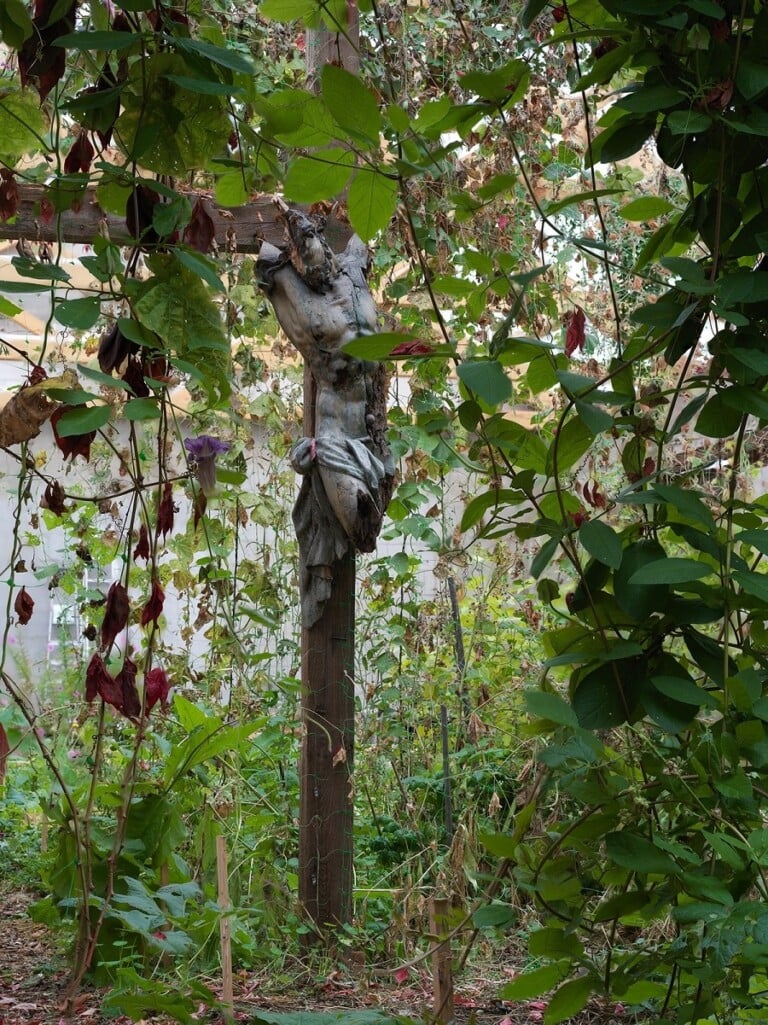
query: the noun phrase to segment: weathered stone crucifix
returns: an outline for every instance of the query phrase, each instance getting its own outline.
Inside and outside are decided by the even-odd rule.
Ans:
[[[355,572],[353,553],[373,551],[393,485],[394,465],[386,438],[386,380],[383,366],[352,357],[341,350],[349,340],[377,331],[377,311],[366,280],[369,257],[366,245],[354,235],[340,254],[333,254],[323,235],[323,222],[280,204],[287,242],[283,249],[265,242],[257,262],[258,282],[272,303],[283,330],[301,354],[310,373],[313,397],[305,385],[305,437],[294,447],[290,460],[303,479],[293,515],[299,544],[302,623],[303,742],[302,746],[299,899],[317,926],[347,922],[351,904],[354,692],[353,685]]]

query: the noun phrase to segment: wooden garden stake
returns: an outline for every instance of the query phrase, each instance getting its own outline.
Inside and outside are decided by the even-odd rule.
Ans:
[[[454,1004],[451,945],[449,936],[451,901],[445,898],[432,898],[430,908],[430,931],[435,940],[432,956],[434,1007],[434,1020],[442,1025],[450,1025],[454,1018]],[[441,941],[442,936],[447,937]]]
[[[234,1010],[233,978],[231,937],[231,925],[228,913],[230,906],[228,880],[228,860],[225,838],[220,834],[216,839],[218,902],[222,912],[220,923],[221,962],[222,968],[222,1001],[225,1007],[225,1018],[229,1021],[233,1020]]]

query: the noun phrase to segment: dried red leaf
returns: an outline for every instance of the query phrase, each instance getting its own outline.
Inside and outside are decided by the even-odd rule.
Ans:
[[[116,582],[111,585],[107,595],[104,616],[101,628],[101,649],[108,649],[114,642],[116,638],[127,625],[130,609],[130,602],[126,588],[120,582]]]
[[[414,340],[401,343],[391,350],[391,355],[431,355],[434,351],[433,345],[420,340]]]
[[[109,330],[100,337],[97,353],[100,370],[104,373],[110,374],[120,366],[129,356],[138,352],[139,348],[138,344],[128,339],[124,335],[116,322]]]
[[[16,596],[14,604],[14,609],[18,617],[18,621],[19,625],[25,625],[30,621],[35,605],[34,601],[23,586]]]
[[[190,221],[184,231],[183,239],[186,244],[204,254],[209,252],[215,237],[215,225],[205,206],[205,201],[199,197],[193,208]]]
[[[715,41],[722,42],[726,40],[731,35],[731,28],[730,21],[724,17],[714,25],[711,31],[712,37]]]
[[[150,389],[146,383],[145,378],[142,360],[135,356],[130,356],[124,372],[120,378],[129,386],[134,394],[139,397],[146,397],[151,394]]]
[[[61,36],[74,31],[78,0],[72,0],[55,20],[51,21],[51,17],[61,5],[59,0],[36,0],[33,30],[18,52],[18,63],[22,86],[35,83],[42,103],[62,77],[66,66],[66,49],[53,44]]]
[[[126,657],[122,667],[115,680],[116,685],[120,688],[122,701],[121,710],[128,718],[138,718],[141,714],[141,703],[136,684],[137,666],[130,658]]]
[[[656,468],[656,464],[652,457],[647,457],[644,462],[643,467],[643,476],[646,477],[651,476],[655,472]]]
[[[49,509],[55,514],[61,516],[66,512],[65,499],[65,491],[57,481],[52,481],[47,484],[42,498],[40,503],[41,507]]]
[[[89,663],[86,671],[85,688],[85,699],[89,703],[95,699],[99,693],[100,689],[99,682],[102,675],[107,674],[106,668],[100,655],[96,652],[92,657]]]
[[[6,222],[11,219],[18,212],[19,195],[16,180],[12,172],[4,168],[0,170],[0,221]]]
[[[162,535],[164,539],[167,534],[173,530],[174,522],[175,507],[172,496],[172,484],[166,481],[163,491],[163,495],[160,501],[158,509],[157,526],[157,533]]]
[[[196,492],[193,507],[193,530],[196,530],[200,521],[205,514],[207,507],[207,497],[205,493],[201,488]]]
[[[150,555],[150,549],[148,531],[146,525],[142,524],[140,528],[138,542],[133,554],[134,559],[142,558],[149,561]]]
[[[150,623],[157,625],[157,621],[163,610],[165,594],[163,589],[156,579],[153,582],[150,598],[142,611],[140,622],[142,628]]]
[[[590,518],[589,513],[583,510],[581,510],[569,514],[575,526],[578,528]]]
[[[166,383],[170,383],[171,366],[166,357],[156,355],[150,356],[145,354],[143,362],[143,370],[144,376],[152,379]]]
[[[161,200],[158,193],[144,185],[139,185],[134,188],[127,202],[126,209],[126,224],[131,237],[148,245],[155,245],[161,240],[153,226],[153,214],[155,205]]]
[[[55,206],[47,196],[43,196],[40,202],[40,222],[46,225],[50,225],[54,219],[55,213]]]
[[[90,459],[90,447],[96,436],[96,432],[92,431],[79,435],[60,437],[56,428],[57,423],[66,410],[65,408],[59,408],[51,415],[51,423],[56,443],[65,458],[70,457],[74,460],[78,455],[82,455],[87,463]]]
[[[567,327],[566,332],[565,353],[569,358],[577,350],[582,351],[585,343],[585,314],[581,308],[577,308],[566,315],[566,321]]]
[[[700,102],[699,106],[706,110],[712,111],[725,109],[730,104],[734,90],[734,82],[731,80],[723,80],[715,85],[708,91]]]
[[[144,694],[145,708],[148,716],[152,709],[159,701],[163,707],[167,707],[167,701],[170,688],[170,683],[164,670],[159,668],[155,668],[146,673],[145,678],[145,687]]]
[[[552,10],[552,14],[553,20],[557,23],[563,22],[566,16],[566,5],[562,4]]]
[[[75,141],[71,147],[64,161],[64,174],[89,173],[94,155],[94,148],[87,136],[83,131]]]
[[[604,56],[608,53],[617,48],[619,44],[613,37],[606,37],[599,42],[594,48],[592,52],[592,57],[596,60]]]

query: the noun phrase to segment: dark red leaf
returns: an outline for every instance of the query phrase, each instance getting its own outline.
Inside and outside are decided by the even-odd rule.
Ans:
[[[30,621],[34,608],[35,602],[23,586],[16,596],[14,604],[14,609],[18,617],[18,621],[19,625],[25,625]]]
[[[90,703],[96,698],[100,690],[99,683],[100,677],[108,672],[105,667],[101,656],[96,652],[92,657],[89,663],[86,671],[85,690],[85,700]]]
[[[61,516],[66,512],[66,507],[64,503],[65,497],[65,493],[60,484],[56,481],[51,481],[46,486],[43,497],[41,501],[41,507],[49,509],[55,514]]]
[[[585,314],[581,308],[577,308],[566,315],[566,320],[567,328],[566,333],[565,352],[568,357],[572,356],[574,352],[583,350],[585,342]]]
[[[55,206],[47,196],[43,196],[40,202],[40,219],[43,224],[50,225],[54,219],[55,213]]]
[[[142,524],[140,528],[138,542],[133,554],[134,559],[142,558],[149,561],[150,555],[150,549],[148,532],[146,525]]]
[[[215,228],[213,220],[205,208],[205,201],[199,197],[193,209],[190,221],[185,229],[183,239],[186,244],[204,254],[210,252],[215,235]]]
[[[117,637],[127,625],[130,608],[130,602],[126,588],[120,582],[116,582],[111,585],[107,595],[104,617],[101,628],[101,649],[108,649],[113,643]]]
[[[86,133],[82,132],[72,145],[64,161],[64,170],[66,174],[89,173],[94,155],[94,149]]]
[[[59,0],[37,0],[32,33],[24,42],[18,53],[18,63],[22,86],[32,83],[36,85],[42,103],[62,77],[66,66],[66,49],[53,45],[56,39],[74,30],[78,0],[72,0],[55,20],[51,22],[51,17],[60,5]]]
[[[142,611],[140,622],[142,627],[147,625],[151,622],[157,625],[157,621],[163,610],[165,594],[163,589],[157,580],[153,580],[151,594],[149,600]]]
[[[170,381],[170,377],[171,367],[169,361],[163,356],[153,356],[145,355],[143,362],[143,370],[144,376],[159,381],[167,383]]]
[[[100,337],[97,353],[97,357],[100,369],[104,373],[110,374],[115,370],[131,355],[138,352],[139,346],[125,337],[116,323]]]
[[[78,455],[82,455],[86,461],[90,461],[90,447],[97,433],[93,431],[78,435],[60,437],[56,428],[57,423],[66,410],[65,408],[59,408],[51,415],[51,423],[56,443],[65,458],[72,457],[73,461]]]
[[[150,390],[144,378],[143,362],[137,356],[131,356],[128,360],[125,370],[121,377],[124,382],[128,384],[135,395],[141,397],[146,397],[150,395]]]
[[[553,9],[552,14],[553,19],[556,23],[560,23],[565,20],[566,14],[566,8],[565,4],[563,4]]]
[[[138,718],[141,714],[141,703],[136,684],[137,666],[130,658],[126,657],[122,667],[115,680],[116,685],[120,688],[122,701],[121,709],[128,718]]]
[[[431,355],[434,351],[433,345],[420,340],[414,340],[401,343],[391,350],[391,355]]]
[[[153,213],[155,205],[161,200],[158,193],[146,186],[140,185],[135,187],[128,200],[126,207],[126,223],[128,231],[132,238],[150,245],[155,245],[161,240],[153,226]]]
[[[0,170],[0,221],[6,222],[17,214],[19,198],[18,190],[15,178],[13,174],[10,170],[4,168]]]
[[[163,707],[167,707],[167,701],[170,688],[170,684],[165,671],[159,668],[155,668],[146,673],[145,678],[145,690],[144,697],[146,713],[149,714],[153,708],[159,701]]]
[[[174,522],[175,507],[172,495],[172,484],[166,481],[163,491],[163,495],[158,506],[157,532],[165,538],[167,534],[173,530]]]
[[[196,530],[200,521],[205,514],[207,506],[207,497],[205,493],[202,489],[196,491],[193,507],[193,529]]]

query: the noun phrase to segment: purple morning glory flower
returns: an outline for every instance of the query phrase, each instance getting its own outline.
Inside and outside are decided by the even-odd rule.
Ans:
[[[204,494],[209,497],[215,493],[216,485],[216,457],[226,452],[232,447],[229,443],[208,435],[201,435],[197,437],[185,439],[184,444],[190,456],[195,462],[198,481]]]

